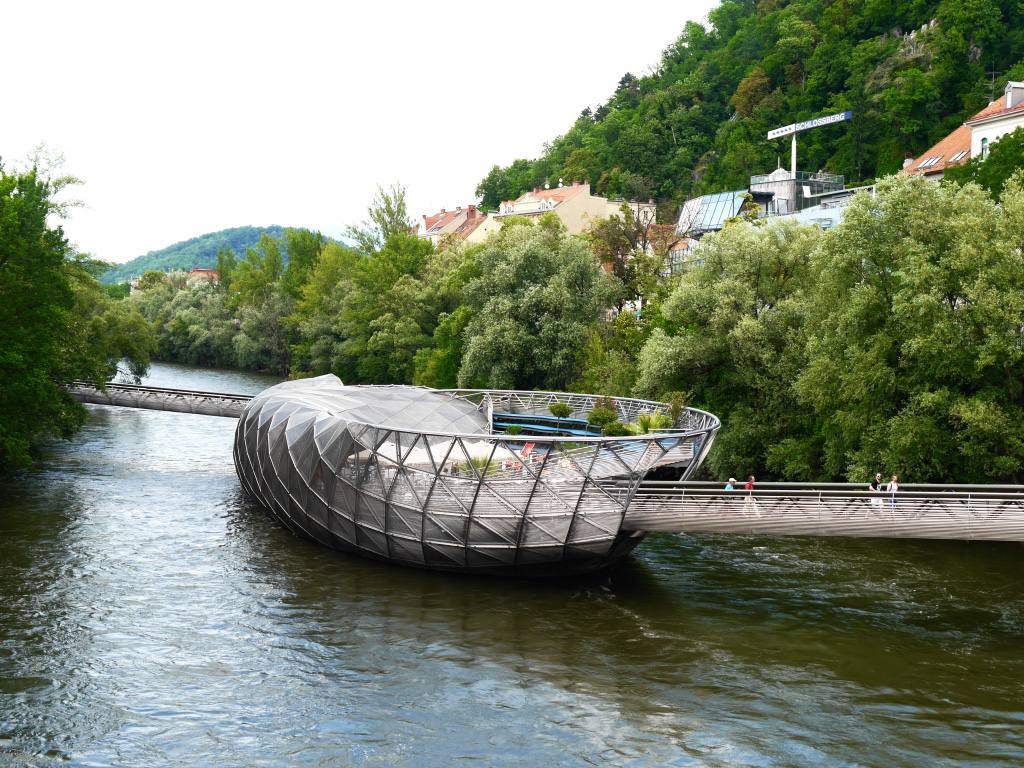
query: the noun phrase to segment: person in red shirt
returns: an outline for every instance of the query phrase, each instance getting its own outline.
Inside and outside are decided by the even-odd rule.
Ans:
[[[745,483],[744,490],[750,491],[754,491],[754,484],[756,479],[754,475],[750,475]]]

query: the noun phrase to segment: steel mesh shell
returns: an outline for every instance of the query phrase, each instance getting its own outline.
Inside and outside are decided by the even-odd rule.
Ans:
[[[546,413],[551,402],[568,402],[579,414],[594,406],[594,396],[526,392],[442,391],[403,386],[346,386],[330,375],[276,385],[250,400],[239,420],[233,445],[236,469],[244,490],[293,531],[337,549],[414,566],[443,570],[526,575],[595,570],[628,553],[643,537],[642,533],[621,530],[623,516],[637,485],[651,469],[670,464],[684,467],[688,477],[705,455],[718,428],[718,419],[697,411],[687,412],[685,426],[662,433],[624,438],[522,437],[491,432],[495,406],[512,413]],[[667,406],[640,400],[616,400],[621,416]]]

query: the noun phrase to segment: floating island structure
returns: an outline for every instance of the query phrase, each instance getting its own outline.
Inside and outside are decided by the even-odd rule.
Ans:
[[[533,391],[443,390],[406,386],[345,386],[336,376],[328,375],[274,385],[249,401],[239,419],[234,442],[234,463],[243,488],[292,531],[336,549],[407,565],[445,571],[516,575],[582,573],[606,567],[630,552],[646,534],[623,525],[628,506],[643,479],[661,473],[688,480],[706,455],[721,424],[712,414],[690,408],[674,415],[664,402]],[[619,422],[640,432],[635,425],[668,424],[667,428],[621,436],[605,436],[586,419],[598,407],[612,408]],[[559,419],[550,412],[556,402],[568,406],[568,415]]]

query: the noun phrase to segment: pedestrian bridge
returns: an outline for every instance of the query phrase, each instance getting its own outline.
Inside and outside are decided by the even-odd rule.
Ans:
[[[641,532],[730,533],[734,534],[1024,541],[1024,485],[901,485],[898,494],[870,493],[865,484],[758,483],[754,492],[723,490],[723,483],[655,481],[647,480],[637,483],[592,480],[593,492],[626,508],[620,529]],[[102,392],[86,382],[73,382],[67,389],[80,402],[238,418],[252,396],[110,383]]]
[[[722,483],[643,481],[632,497],[622,524],[626,530],[698,533],[704,532],[775,535],[1024,541],[1024,486],[982,485],[902,485],[896,494],[869,492],[866,484],[829,484],[757,483],[755,491],[724,491]]]
[[[252,399],[252,395],[232,394],[115,383],[108,383],[102,391],[89,382],[75,381],[65,387],[70,395],[79,402],[154,410],[158,410],[235,418],[239,418],[248,402]]]

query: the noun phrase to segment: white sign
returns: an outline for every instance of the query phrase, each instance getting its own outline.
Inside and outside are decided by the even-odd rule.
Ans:
[[[767,135],[769,140],[796,133],[801,131],[845,121],[852,118],[852,111],[845,112],[817,118],[804,122],[792,124],[782,127],[770,130]]]

